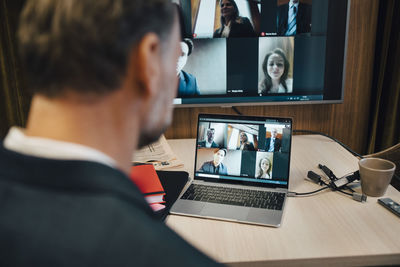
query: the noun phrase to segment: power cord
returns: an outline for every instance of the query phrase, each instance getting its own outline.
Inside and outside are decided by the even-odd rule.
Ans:
[[[234,111],[239,115],[244,115],[236,108],[238,107],[232,106],[233,111]]]
[[[303,196],[307,196],[312,195],[316,193],[320,192],[329,188],[330,188],[329,186],[325,186],[325,187],[319,189],[311,192],[300,193],[296,192],[288,192],[288,196],[290,197]]]
[[[351,149],[338,140],[326,134],[320,132],[308,130],[303,130],[299,129],[301,130],[293,130],[294,133],[301,133],[316,134],[324,136],[329,138],[336,142],[348,151],[355,156],[361,158],[362,160],[363,156],[356,152]]]

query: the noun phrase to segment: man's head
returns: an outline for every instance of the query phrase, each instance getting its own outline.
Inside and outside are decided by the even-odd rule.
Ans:
[[[277,130],[276,129],[272,129],[271,132],[271,136],[272,138],[276,138],[277,134]]]
[[[214,154],[213,163],[215,167],[216,167],[220,165],[224,159],[225,155],[226,157],[227,150],[225,149],[216,149],[214,150]]]
[[[192,40],[186,38],[179,44],[181,44],[181,48],[182,52],[178,60],[177,65],[177,73],[179,76],[180,71],[183,69],[186,64],[188,56],[191,54],[194,46]]]
[[[50,99],[61,98],[68,94],[99,100],[123,88],[141,103],[140,113],[147,114],[140,117],[142,144],[156,139],[171,121],[172,113],[171,103],[176,94],[177,84],[175,68],[179,52],[180,33],[175,8],[168,0],[67,0],[28,0],[22,13],[18,33],[21,57],[26,67],[29,84],[34,94],[39,94]]]
[[[207,140],[209,143],[213,142],[215,134],[215,130],[214,128],[211,128],[207,129]]]

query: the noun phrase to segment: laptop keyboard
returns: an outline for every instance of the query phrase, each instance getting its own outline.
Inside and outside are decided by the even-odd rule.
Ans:
[[[251,207],[268,209],[277,210],[282,210],[283,203],[285,198],[285,193],[274,192],[243,189],[223,187],[209,186],[205,185],[191,184],[187,191],[182,195],[181,199],[186,199],[190,200],[208,202],[222,204]]]

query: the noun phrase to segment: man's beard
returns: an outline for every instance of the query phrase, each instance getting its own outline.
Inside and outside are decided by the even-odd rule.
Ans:
[[[165,132],[168,127],[167,125],[166,125],[162,127],[162,128],[154,130],[149,133],[144,131],[140,133],[138,143],[138,149],[143,148],[143,147],[151,144],[158,140],[163,133]]]

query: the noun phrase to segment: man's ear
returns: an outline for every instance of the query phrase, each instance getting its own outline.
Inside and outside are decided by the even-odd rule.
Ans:
[[[135,77],[138,91],[138,94],[144,96],[151,96],[157,94],[159,81],[161,78],[161,43],[159,38],[156,34],[152,33],[147,33],[141,40],[135,48],[133,48],[133,51],[130,56],[128,65],[130,70],[135,72],[129,74],[133,75],[130,77]]]

